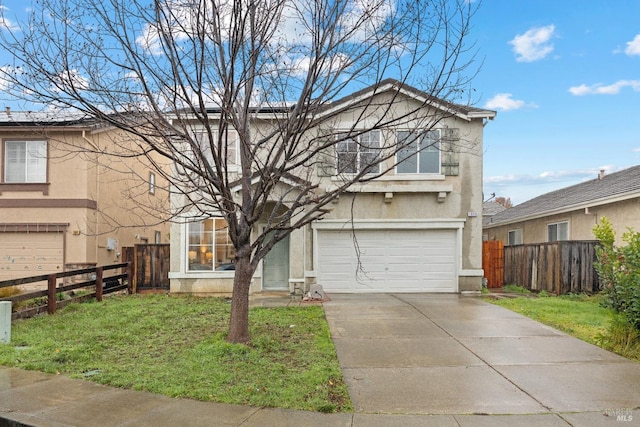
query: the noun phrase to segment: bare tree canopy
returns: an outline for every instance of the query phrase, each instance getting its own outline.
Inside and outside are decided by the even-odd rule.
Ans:
[[[470,82],[475,73],[473,44],[467,43],[476,3],[466,0],[315,0],[36,0],[28,20],[3,30],[0,45],[13,54],[13,62],[1,68],[3,81],[10,95],[53,112],[70,109],[122,130],[132,137],[101,148],[105,155],[163,157],[175,166],[170,170],[157,168],[172,183],[174,218],[201,218],[216,214],[225,217],[235,250],[235,275],[229,341],[248,342],[248,301],[249,283],[260,261],[276,243],[295,230],[323,217],[330,202],[349,186],[380,177],[395,166],[404,147],[419,136],[407,136],[406,144],[365,141],[364,131],[402,126],[411,129],[430,130],[443,118],[443,111],[452,115],[471,102]],[[359,144],[368,155],[335,157],[339,144]],[[400,95],[406,86],[418,89],[420,96],[399,113],[398,104],[408,102]],[[331,187],[319,186],[318,175],[335,174],[338,178]],[[268,218],[265,229],[255,227],[260,219]],[[338,118],[350,115],[348,127]]]

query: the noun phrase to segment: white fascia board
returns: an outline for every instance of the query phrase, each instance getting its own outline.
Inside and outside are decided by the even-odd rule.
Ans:
[[[473,119],[468,115],[462,114],[462,113],[443,104],[429,99],[421,95],[408,90],[405,88],[401,88],[399,92],[407,96],[416,100],[424,105],[437,109],[444,112],[455,116],[463,120],[470,122]]]
[[[479,111],[473,111],[468,114],[469,119],[484,118],[492,120],[496,117],[496,112],[491,110],[483,110]]]
[[[288,118],[289,114],[288,112],[259,112],[257,113],[252,113],[248,114],[254,119],[267,120],[279,120]],[[185,113],[179,116],[173,113],[165,115],[173,126],[175,125],[174,121],[183,120],[195,120],[196,116],[191,113]],[[211,122],[217,122],[219,117],[214,113],[207,113]]]

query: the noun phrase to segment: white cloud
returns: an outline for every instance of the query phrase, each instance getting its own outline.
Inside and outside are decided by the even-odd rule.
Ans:
[[[485,108],[506,111],[512,110],[516,110],[522,108],[526,105],[524,101],[520,100],[512,99],[512,94],[508,93],[501,93],[496,95],[492,98],[488,100],[484,106]]]
[[[6,30],[11,32],[15,32],[20,30],[19,26],[18,26],[12,21],[4,16],[3,17],[4,13],[0,17],[0,30]],[[0,5],[0,12],[1,12],[5,10],[9,10],[5,7]]]
[[[188,40],[200,31],[200,26],[211,27],[204,32],[214,34],[218,31],[222,40],[227,40],[229,36],[228,32],[233,25],[236,4],[230,0],[220,0],[214,12],[190,0],[166,0],[165,6],[170,12],[166,13],[167,19],[159,23],[148,23],[136,39],[138,45],[153,55],[163,55],[161,33],[170,33],[177,42]],[[313,38],[311,27],[318,18],[313,2],[302,0],[287,0],[283,1],[263,1],[264,13],[274,20],[267,25],[274,25],[273,50],[278,50],[281,46],[291,50],[296,50],[302,45],[310,45]],[[336,31],[342,31],[342,36],[354,43],[374,39],[378,28],[386,24],[388,19],[394,14],[396,4],[394,0],[377,0],[373,2],[366,0],[350,0],[336,19]],[[204,10],[209,15],[201,16]]]
[[[12,76],[16,74],[16,68],[9,66],[2,66],[0,69],[0,91],[6,91],[11,87],[13,83],[13,79],[8,76]]]
[[[542,27],[536,27],[532,28],[523,34],[516,35],[515,38],[507,43],[513,46],[513,50],[516,54],[516,61],[521,62],[531,62],[542,59],[548,55],[553,51],[554,47],[550,40],[554,37],[555,25],[550,25]]]
[[[631,41],[626,43],[627,47],[626,46],[625,53],[628,55],[640,55],[640,34],[639,34],[635,36],[635,38]]]
[[[56,86],[58,87],[53,89],[67,92],[70,90],[87,90],[90,86],[89,79],[81,75],[79,71],[75,69],[73,69],[58,74],[56,81]]]
[[[612,84],[608,85],[597,84],[591,85],[582,84],[578,86],[569,87],[569,92],[575,96],[594,95],[612,95],[617,94],[626,87],[630,87],[634,92],[640,92],[640,80],[620,80]]]
[[[515,174],[498,176],[488,176],[483,179],[484,194],[490,194],[494,192],[510,198],[515,205],[531,199],[545,193],[597,178],[601,169],[608,173],[615,172],[617,169],[612,166],[601,166],[603,167],[571,170],[545,171],[536,175],[526,174],[519,175]]]

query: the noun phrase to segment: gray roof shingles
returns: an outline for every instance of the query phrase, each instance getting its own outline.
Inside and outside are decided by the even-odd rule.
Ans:
[[[633,196],[640,197],[640,165],[638,165],[585,182],[547,193],[496,214],[491,217],[490,227],[534,217],[538,217],[550,214],[589,206],[590,203],[599,204],[618,197],[627,196]]]

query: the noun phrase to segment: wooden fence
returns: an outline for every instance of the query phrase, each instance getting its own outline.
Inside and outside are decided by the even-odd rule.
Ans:
[[[545,291],[558,295],[573,293],[594,293],[600,290],[599,281],[594,265],[596,260],[595,249],[599,241],[562,241],[560,242],[506,246],[504,250],[505,267],[504,272],[504,283],[518,285],[534,291]]]
[[[170,251],[170,244],[139,244],[132,247],[122,247],[123,261],[132,262],[133,291],[136,292],[148,290],[169,290]]]
[[[10,297],[0,298],[0,301],[12,301],[12,319],[31,317],[41,313],[54,314],[57,309],[74,302],[78,302],[94,298],[98,301],[102,301],[103,295],[126,289],[130,294],[132,281],[130,276],[131,266],[127,263],[121,263],[112,265],[50,274],[10,280],[0,282],[0,289],[38,282],[46,282],[46,289],[23,293]],[[59,279],[72,278],[71,284],[57,283]],[[71,291],[77,290],[81,289],[89,292],[81,292],[77,295],[73,295]]]
[[[493,240],[491,241],[483,241],[482,256],[482,267],[484,271],[484,276],[487,282],[487,288],[501,288],[504,284],[504,245],[503,241]]]

